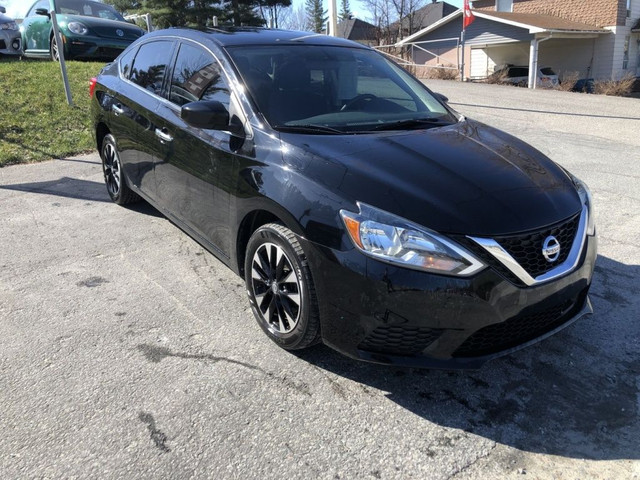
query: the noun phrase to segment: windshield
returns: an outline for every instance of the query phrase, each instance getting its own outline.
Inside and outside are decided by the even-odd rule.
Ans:
[[[62,14],[68,14],[94,17],[112,20],[126,21],[121,15],[111,7],[97,2],[82,0],[56,0],[56,12]]]
[[[254,102],[273,128],[291,131],[310,131],[316,127],[317,133],[364,132],[385,129],[431,128],[435,126],[456,122],[456,118],[418,81],[377,52],[358,48],[305,45],[259,46],[229,46],[228,51],[245,83]]]

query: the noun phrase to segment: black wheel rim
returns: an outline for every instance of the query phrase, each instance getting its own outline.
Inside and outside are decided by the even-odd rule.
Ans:
[[[119,158],[115,148],[111,143],[107,143],[103,150],[103,167],[106,186],[110,194],[115,197],[120,193],[121,171]]]
[[[272,331],[281,334],[291,333],[298,323],[302,310],[302,290],[300,282],[289,258],[281,247],[272,243],[264,243],[256,251],[252,260],[251,282],[253,295],[255,299],[257,310],[262,319]]]

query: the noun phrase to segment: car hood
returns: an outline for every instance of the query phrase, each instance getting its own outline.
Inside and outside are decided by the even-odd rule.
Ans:
[[[129,40],[133,41],[144,34],[144,30],[127,22],[119,21],[87,16],[75,15],[66,15],[58,14],[58,21],[62,24],[67,24],[72,21],[82,23],[94,34],[101,37],[119,39]],[[123,34],[121,37],[117,32],[119,29]]]
[[[9,23],[9,22],[13,22],[14,20],[13,18],[5,14],[0,13],[0,24]]]
[[[333,190],[337,190],[350,200],[367,203],[442,233],[488,236],[528,231],[552,224],[576,214],[581,208],[580,199],[572,182],[564,170],[529,145],[501,131],[474,121],[466,120],[450,126],[411,131],[341,136],[281,134],[285,163]]]

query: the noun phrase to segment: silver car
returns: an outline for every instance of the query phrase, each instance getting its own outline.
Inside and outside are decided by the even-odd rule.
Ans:
[[[7,16],[5,7],[0,6],[0,56],[5,55],[21,55],[22,53],[21,34],[18,25],[11,17]]]

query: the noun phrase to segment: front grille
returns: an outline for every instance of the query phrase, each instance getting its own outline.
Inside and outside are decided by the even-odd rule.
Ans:
[[[0,50],[3,50],[7,48],[6,45],[6,44],[4,40],[0,40]]]
[[[532,340],[553,330],[572,318],[576,313],[576,307],[580,307],[584,302],[586,297],[586,289],[577,298],[538,312],[519,315],[500,323],[490,325],[479,330],[470,336],[454,353],[453,357],[476,357],[499,352]]]
[[[115,48],[101,47],[99,50],[99,56],[106,58],[114,59],[119,55],[122,53],[123,49]]]
[[[579,225],[580,217],[580,213],[569,219],[542,230],[515,236],[493,237],[520,265],[531,277],[535,278],[546,273],[552,269],[566,261],[571,249]],[[542,253],[543,243],[548,236],[553,236],[557,239],[561,246],[559,258],[552,263],[547,261]]]
[[[358,348],[367,351],[372,352],[406,356],[420,353],[438,338],[441,334],[443,330],[418,327],[392,326],[381,326],[372,331],[360,344]]]

